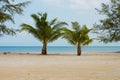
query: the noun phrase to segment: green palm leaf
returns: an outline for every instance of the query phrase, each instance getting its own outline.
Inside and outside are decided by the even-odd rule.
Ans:
[[[40,34],[38,30],[31,26],[27,24],[22,24],[21,27],[22,25],[21,31],[26,31],[30,33],[36,38],[41,41],[42,41],[43,38]]]
[[[49,22],[49,24],[50,26],[55,24],[57,20],[57,18],[55,18]]]

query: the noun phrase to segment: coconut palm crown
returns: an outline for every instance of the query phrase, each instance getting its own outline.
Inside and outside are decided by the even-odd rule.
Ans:
[[[92,42],[92,39],[89,38],[88,33],[93,29],[88,29],[86,25],[83,25],[83,27],[80,26],[78,22],[72,22],[72,29],[74,30],[71,30],[67,28],[63,28],[62,31],[63,35],[61,36],[66,39],[69,43],[73,45],[77,45],[77,55],[79,55],[80,57],[81,53],[81,46],[87,45]]]
[[[24,31],[26,31],[30,33],[36,38],[40,41],[42,42],[43,46],[42,50],[42,54],[45,55],[47,54],[47,43],[52,42],[56,40],[61,36],[61,32],[60,31],[62,27],[63,26],[68,24],[64,22],[59,22],[58,23],[57,18],[55,18],[49,22],[47,20],[47,13],[42,13],[44,14],[40,13],[37,13],[39,14],[32,14],[31,16],[35,22],[35,27],[32,26],[28,24],[23,23],[21,26],[22,26],[21,30]]]

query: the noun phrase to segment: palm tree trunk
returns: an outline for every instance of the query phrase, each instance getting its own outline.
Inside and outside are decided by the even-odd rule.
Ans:
[[[77,55],[80,56],[81,56],[81,46],[79,42],[77,45]]]
[[[45,39],[43,42],[42,54],[43,55],[47,55],[47,41]]]

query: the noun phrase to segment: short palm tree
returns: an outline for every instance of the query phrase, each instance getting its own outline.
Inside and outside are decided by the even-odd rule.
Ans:
[[[25,23],[20,26],[22,26],[22,30],[21,28],[22,32],[23,30],[29,32],[30,33],[36,38],[40,41],[42,42],[43,46],[42,50],[42,54],[45,55],[47,54],[47,44],[48,42],[52,42],[58,39],[61,35],[61,34],[60,30],[62,26],[67,25],[67,23],[63,22],[57,22],[57,18],[54,19],[49,22],[47,20],[47,13],[41,14],[43,13],[40,13],[36,14],[32,14],[31,16],[35,22],[35,27],[32,26],[28,24],[25,24]]]
[[[69,43],[73,45],[77,45],[77,55],[80,56],[81,54],[81,45],[84,45],[82,46],[87,45],[92,42],[92,39],[89,38],[88,33],[93,29],[89,29],[85,26],[87,25],[85,25],[81,28],[78,22],[72,22],[72,29],[74,30],[72,30],[65,28],[62,29],[63,31],[62,30],[63,34],[63,38],[65,38]]]

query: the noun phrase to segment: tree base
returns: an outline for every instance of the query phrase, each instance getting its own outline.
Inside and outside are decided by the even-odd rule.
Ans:
[[[81,54],[77,54],[77,56],[81,56]]]
[[[47,55],[47,51],[43,49],[42,48],[42,53],[40,54],[44,55]]]

